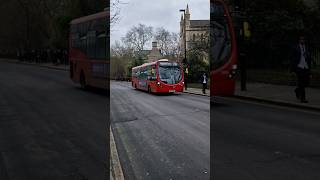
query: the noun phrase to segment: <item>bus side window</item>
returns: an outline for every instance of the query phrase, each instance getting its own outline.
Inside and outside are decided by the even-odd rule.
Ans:
[[[137,69],[136,76],[139,80],[141,78],[140,73],[140,69]]]
[[[135,69],[134,77],[135,76],[137,79],[138,77],[138,69]]]
[[[145,76],[144,79],[147,79],[148,77],[148,68],[146,66],[144,72]]]
[[[94,31],[89,31],[87,35],[87,52],[86,52],[88,57],[91,58],[96,58],[95,50],[96,38],[96,32]]]
[[[146,67],[147,77],[148,81],[149,80],[151,76],[151,68],[152,67],[148,66]]]
[[[107,51],[109,51],[109,46],[106,44],[110,44],[107,41],[107,32],[106,19],[98,19],[93,26],[96,32],[96,58],[99,59],[106,59],[107,57]]]
[[[154,80],[156,80],[156,66],[154,65],[152,66],[151,67],[151,75]]]
[[[98,59],[104,59],[108,58],[106,56],[107,47],[105,46],[107,46],[106,41],[106,32],[100,32],[99,35],[96,31],[96,52],[95,52],[97,60]]]
[[[146,81],[147,77],[147,68],[145,66],[143,69],[143,79],[145,79]]]

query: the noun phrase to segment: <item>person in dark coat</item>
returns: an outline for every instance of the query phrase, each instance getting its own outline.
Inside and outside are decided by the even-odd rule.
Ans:
[[[308,87],[310,81],[311,61],[311,57],[309,49],[306,43],[305,38],[302,34],[299,38],[299,42],[298,43],[294,48],[291,60],[291,69],[295,74],[296,72],[297,82],[297,86],[295,90],[296,97],[303,103],[307,103],[306,96],[305,88]]]
[[[205,89],[206,91],[208,79],[205,73],[204,72],[201,78],[202,88],[203,95],[204,94],[206,94]]]

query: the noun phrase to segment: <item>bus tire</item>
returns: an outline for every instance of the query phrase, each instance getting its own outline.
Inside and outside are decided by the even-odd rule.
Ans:
[[[136,84],[134,85],[135,89],[137,89],[137,85]]]
[[[148,93],[152,93],[151,90],[150,86],[148,86]]]
[[[86,89],[87,88],[85,76],[83,72],[84,71],[81,71],[80,78],[80,84],[82,89]]]

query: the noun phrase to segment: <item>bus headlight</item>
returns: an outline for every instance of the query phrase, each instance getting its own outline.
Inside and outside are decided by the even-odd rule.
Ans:
[[[157,85],[160,86],[160,82],[157,82]]]
[[[184,84],[184,81],[181,83]]]
[[[229,76],[228,74],[229,78],[233,78],[236,74],[236,69],[233,69],[229,71]]]
[[[237,69],[237,65],[235,63],[232,67],[233,70],[236,70]]]

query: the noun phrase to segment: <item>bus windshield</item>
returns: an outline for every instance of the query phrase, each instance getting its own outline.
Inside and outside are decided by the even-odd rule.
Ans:
[[[165,83],[170,84],[175,84],[181,81],[182,77],[182,73],[179,64],[174,62],[160,62],[159,65],[159,69],[158,69],[160,80]]]
[[[210,20],[211,26],[211,57],[213,68],[214,70],[219,68],[225,64],[227,62],[231,52],[231,41],[230,32],[226,15],[226,12],[223,5],[221,3],[217,2],[218,3],[212,3],[211,6],[211,22]]]

